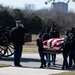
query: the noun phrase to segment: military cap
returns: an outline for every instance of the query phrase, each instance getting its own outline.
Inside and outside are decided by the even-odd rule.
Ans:
[[[21,20],[16,20],[16,24],[18,22],[21,22]]]

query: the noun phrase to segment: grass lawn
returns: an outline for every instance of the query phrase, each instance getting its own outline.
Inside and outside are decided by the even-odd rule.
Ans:
[[[32,42],[26,42],[24,46],[23,47],[23,52],[26,52],[31,53],[36,52],[34,53],[38,52],[38,48],[36,44],[36,40],[38,39],[38,35],[32,35]]]
[[[0,68],[3,67],[8,67],[12,65],[10,65],[4,64],[0,64]]]
[[[34,47],[33,48],[27,47],[25,46],[23,49],[23,53],[26,53],[24,52],[29,53],[37,53],[38,51],[38,49]]]
[[[25,43],[25,45],[23,47],[23,53],[25,52],[32,53],[36,52],[34,53],[38,52],[38,48],[36,44],[36,42],[29,42]]]
[[[55,74],[49,74],[52,75],[75,75],[75,71],[70,71],[72,72],[66,72]]]

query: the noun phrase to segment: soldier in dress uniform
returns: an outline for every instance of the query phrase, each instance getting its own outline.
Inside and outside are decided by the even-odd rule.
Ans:
[[[66,68],[66,69],[69,68],[69,64],[68,62],[67,59],[71,51],[71,40],[73,39],[71,38],[72,34],[70,30],[67,30],[67,32],[66,32],[66,38],[64,39],[64,42],[62,46],[63,47],[63,66],[62,66],[62,70],[64,70]],[[71,60],[71,59],[69,61]],[[70,58],[70,57],[69,58]]]
[[[59,38],[59,32],[56,27],[55,22],[51,28],[50,33],[51,38]],[[52,54],[52,60],[54,66],[55,64],[56,54]]]
[[[44,58],[43,48],[43,44],[42,33],[41,34],[40,32],[39,37],[36,42],[37,42],[38,50],[41,62],[41,64],[40,68],[42,68],[46,67],[46,60]]]
[[[25,34],[27,31],[27,29],[21,24],[21,20],[17,20],[16,23],[16,27],[12,28],[12,30],[10,32],[10,39],[13,44],[14,48],[14,65],[16,66],[20,66],[18,67],[22,66],[20,63],[22,52],[23,46],[25,41],[24,38]]]
[[[42,39],[43,37],[43,41],[48,40],[51,38],[50,31],[50,27],[47,27],[46,29],[46,33],[44,33]],[[50,53],[45,53],[47,60],[46,61],[48,62],[47,66],[48,64],[48,68],[51,64],[50,59]]]
[[[71,68],[74,64],[75,66],[75,28],[73,26],[71,29],[72,36],[71,34],[72,41],[71,39],[71,50],[69,56],[69,65]]]

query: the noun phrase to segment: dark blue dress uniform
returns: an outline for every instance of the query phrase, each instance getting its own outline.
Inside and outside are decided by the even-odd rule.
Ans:
[[[41,61],[41,65],[40,68],[42,68],[46,66],[46,62],[44,58],[43,47],[43,43],[42,45],[43,41],[42,36],[40,33],[39,37],[36,42],[37,42],[38,50],[40,57]]]
[[[46,33],[44,33],[42,37],[43,39],[43,41],[48,40],[51,38],[50,32],[50,28],[48,27],[47,26]],[[47,63],[48,67],[51,65],[50,58],[50,53],[43,53],[45,57],[46,56],[48,64]]]
[[[75,67],[75,28],[72,28],[71,33],[74,35],[71,35],[72,40],[71,41],[71,50],[69,56],[69,66],[72,67],[74,65]],[[74,64],[73,63],[74,61]]]
[[[21,58],[22,50],[24,43],[24,35],[26,31],[26,29],[22,26],[17,26],[13,28],[12,29],[10,33],[10,39],[12,42],[14,46],[14,65],[17,66],[21,66],[20,63]]]
[[[67,36],[64,41],[63,46],[62,44],[63,50],[63,64],[62,68],[64,71],[65,68],[69,68],[69,67],[67,59],[71,50],[71,46],[69,45],[71,45],[70,40],[71,39]]]
[[[59,37],[59,32],[56,27],[52,27],[50,32],[51,38],[59,38],[60,36]],[[54,66],[55,64],[56,54],[52,54],[52,60]]]

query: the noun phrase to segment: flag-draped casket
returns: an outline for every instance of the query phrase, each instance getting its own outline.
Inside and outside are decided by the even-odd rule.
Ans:
[[[57,52],[61,51],[61,48],[64,41],[64,38],[52,38],[48,40],[46,40],[43,42],[43,46],[44,50],[50,50],[59,51]]]

